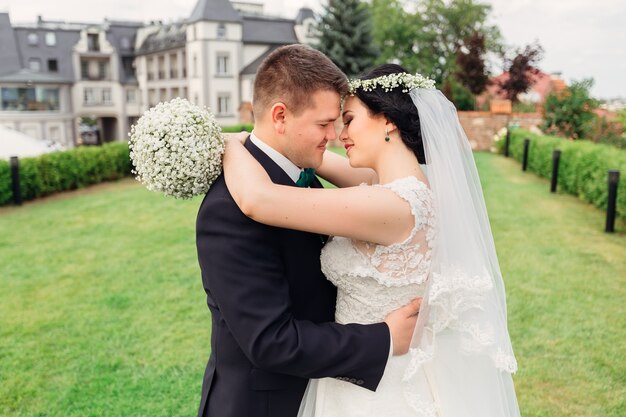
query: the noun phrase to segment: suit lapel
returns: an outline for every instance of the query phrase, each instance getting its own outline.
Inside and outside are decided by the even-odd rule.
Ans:
[[[289,186],[296,186],[296,185],[286,172],[267,155],[252,142],[248,136],[244,146],[264,168],[274,183]]]

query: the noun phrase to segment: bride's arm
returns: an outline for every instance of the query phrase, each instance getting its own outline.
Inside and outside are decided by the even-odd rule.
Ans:
[[[231,194],[242,212],[256,221],[270,225],[328,235],[336,235],[385,245],[389,245],[400,241],[407,237],[414,224],[409,205],[390,190],[380,187],[352,187],[340,189],[318,189],[293,187],[274,184],[262,167],[238,141],[228,141],[224,161],[225,180]]]
[[[323,161],[320,167],[316,170],[316,174],[333,184],[341,188],[361,185],[363,183],[371,185],[377,183],[378,179],[375,171],[368,168],[354,168],[350,166],[348,158],[337,154],[329,150],[324,153]],[[239,133],[223,133],[223,136],[226,141],[231,140],[237,140],[243,143],[251,133],[243,131]]]
[[[316,170],[316,174],[333,184],[341,188],[355,186],[365,183],[370,185],[378,182],[377,176],[374,170],[367,168],[354,168],[350,166],[348,158],[342,156],[328,150],[324,154],[323,162],[320,167]]]

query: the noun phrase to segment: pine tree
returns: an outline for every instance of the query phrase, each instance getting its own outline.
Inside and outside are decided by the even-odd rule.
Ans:
[[[368,5],[359,0],[328,0],[321,17],[318,29],[320,34],[317,49],[328,56],[341,70],[349,76],[359,75],[371,67],[378,53],[377,49],[373,43],[371,14]]]

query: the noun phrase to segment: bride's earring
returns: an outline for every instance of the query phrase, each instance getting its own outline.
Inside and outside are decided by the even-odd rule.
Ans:
[[[386,129],[385,141],[387,142],[391,141],[390,140],[388,129]]]

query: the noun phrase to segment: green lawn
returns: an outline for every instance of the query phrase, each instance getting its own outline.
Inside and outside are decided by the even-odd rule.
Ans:
[[[27,204],[20,208],[0,208],[0,416],[124,416],[191,416],[196,412],[203,370],[209,353],[210,319],[205,304],[195,253],[194,221],[200,200],[176,201],[147,191],[132,180],[126,180]],[[477,154],[500,260],[507,285],[510,328],[520,367],[515,379],[523,416],[543,417],[622,416],[626,414],[626,307],[626,226],[619,224],[620,234],[604,235],[604,213],[568,195],[549,195],[547,182],[521,172],[517,163],[495,155]]]

